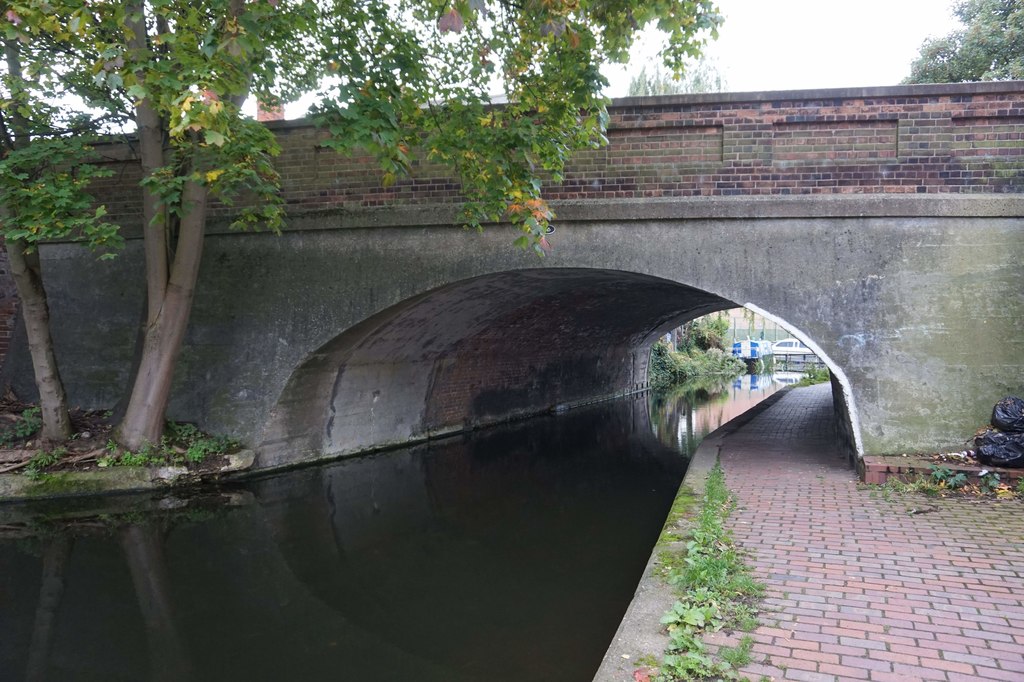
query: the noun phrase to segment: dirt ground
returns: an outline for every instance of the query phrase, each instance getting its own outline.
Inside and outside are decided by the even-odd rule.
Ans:
[[[38,437],[38,431],[28,436],[18,435],[18,424],[25,421],[22,415],[35,406],[18,400],[13,394],[8,393],[0,399],[0,473],[16,472],[26,467],[34,456],[41,451],[52,451],[62,448],[68,453],[61,458],[61,469],[80,469],[96,467],[99,458],[108,453],[106,449],[112,428],[109,412],[87,411],[76,409],[71,411],[73,435],[68,441],[44,444]]]
[[[112,410],[90,411],[75,408],[71,410],[72,436],[67,441],[45,443],[39,437],[38,429],[31,430],[30,425],[35,405],[23,402],[9,392],[0,399],[0,474],[9,473],[80,471],[105,467],[124,452],[112,441],[113,415]],[[185,466],[192,472],[201,474],[218,470],[224,463],[224,457],[212,455],[200,462],[190,462],[179,456],[187,452],[184,445],[172,442],[153,455],[149,464],[172,464]],[[39,458],[49,453],[60,455],[52,462],[47,461],[42,467]]]

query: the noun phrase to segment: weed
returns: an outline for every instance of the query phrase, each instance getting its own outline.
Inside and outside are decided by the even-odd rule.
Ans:
[[[41,410],[37,406],[23,411],[18,421],[16,421],[12,428],[15,436],[21,438],[26,438],[31,436],[37,432],[42,426]]]
[[[754,640],[750,635],[744,635],[737,647],[722,647],[719,651],[719,656],[736,670],[747,665],[751,662],[751,653]]]
[[[99,458],[97,462],[99,467],[122,466],[145,466],[166,463],[160,449],[147,442],[136,452],[124,450],[111,438],[107,443],[105,448],[108,454]]]
[[[979,487],[983,493],[990,494],[996,493],[999,488],[1001,483],[999,474],[995,472],[991,472],[987,470],[984,470],[979,473]]]
[[[189,461],[195,463],[201,462],[209,456],[225,454],[230,449],[235,446],[235,443],[229,439],[222,437],[201,437],[187,447],[185,458]]]
[[[1015,491],[1018,496],[1024,496],[1024,477],[1018,480]]]
[[[825,367],[812,367],[804,371],[804,376],[794,385],[797,387],[802,387],[814,385],[827,382],[831,379],[830,371]]]
[[[160,464],[165,463],[164,459],[153,453],[155,449],[147,444],[138,452],[134,453],[129,451],[125,451],[116,462],[119,466],[147,466],[153,464]]]
[[[763,594],[764,587],[751,577],[723,522],[735,506],[724,484],[724,474],[717,464],[707,479],[703,503],[698,512],[684,553],[668,561],[667,579],[681,596],[662,620],[668,631],[670,642],[663,660],[660,680],[683,680],[713,678],[736,678],[737,661],[748,661],[752,639],[746,637],[736,649],[726,649],[721,661],[707,653],[702,640],[704,633],[719,630],[725,627],[751,629],[757,626],[754,609],[746,602]]]
[[[106,446],[108,454],[98,459],[99,467],[120,466],[143,466],[167,464],[198,463],[213,455],[222,455],[238,447],[239,443],[232,439],[221,436],[207,436],[194,425],[167,422],[166,431],[159,444],[146,443],[136,452],[122,450],[115,441],[109,440]]]
[[[962,472],[954,474],[952,470],[947,467],[934,464],[930,466],[931,473],[930,475],[931,481],[942,487],[955,490],[964,487],[967,482],[967,476]]]
[[[752,631],[758,627],[760,623],[755,610],[749,606],[744,604],[742,607],[737,609],[735,627],[739,630],[746,632]]]
[[[907,481],[894,477],[888,478],[882,486],[883,496],[886,501],[890,501],[890,493],[904,494],[916,492],[930,497],[934,497],[939,495],[942,489],[940,485],[928,477],[918,476],[917,478]]]
[[[229,438],[221,436],[208,436],[204,434],[193,424],[168,422],[166,429],[167,433],[166,440],[168,445],[185,447],[184,458],[191,463],[199,463],[211,456],[224,454],[238,446],[237,442]]]
[[[26,475],[31,479],[38,479],[42,477],[46,469],[58,463],[67,453],[66,448],[56,448],[51,451],[39,451],[31,458],[26,466],[25,471]]]
[[[202,433],[194,424],[185,423],[167,422],[165,431],[168,441],[179,442],[191,442],[203,437]]]
[[[41,428],[42,424],[41,411],[39,407],[32,407],[23,411],[18,419],[9,427],[0,432],[0,445],[7,447],[11,447],[15,442],[29,438],[33,435]]]

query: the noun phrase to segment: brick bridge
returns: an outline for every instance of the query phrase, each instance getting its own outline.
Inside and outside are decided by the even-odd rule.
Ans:
[[[302,122],[276,125],[284,150],[279,162],[290,223],[282,236],[232,234],[223,229],[229,209],[215,208],[193,319],[170,412],[259,444],[258,464],[267,467],[420,439],[643,387],[649,346],[660,333],[700,314],[742,303],[767,312],[819,350],[835,373],[834,392],[851,450],[878,455],[959,447],[987,418],[994,400],[1024,387],[1024,82],[814,91],[725,94],[617,100],[611,108],[610,145],[578,156],[563,184],[547,190],[558,211],[553,252],[543,260],[511,248],[512,230],[499,224],[478,235],[454,228],[459,188],[437,168],[420,163],[413,178],[384,189],[367,159],[340,156],[319,145],[320,133]],[[123,257],[101,264],[75,245],[53,244],[43,249],[64,373],[74,404],[111,405],[124,390],[143,298],[139,239],[130,239]],[[129,144],[102,149],[119,172],[101,192],[113,214],[139,233],[138,171]],[[24,344],[16,335],[3,373],[21,393],[30,393]]]

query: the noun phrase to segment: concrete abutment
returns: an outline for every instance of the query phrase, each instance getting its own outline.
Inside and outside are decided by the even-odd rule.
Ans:
[[[542,260],[511,247],[514,231],[497,225],[480,236],[451,229],[441,208],[430,216],[406,209],[321,213],[297,220],[281,236],[210,231],[190,328],[169,415],[247,440],[283,443],[303,423],[319,426],[296,451],[351,452],[474,426],[628,388],[643,381],[643,347],[659,332],[690,317],[741,302],[768,311],[815,342],[847,380],[845,395],[859,418],[846,435],[872,454],[933,451],[958,445],[987,419],[994,400],[1024,388],[1024,269],[1024,198],[1016,196],[900,197],[855,195],[834,197],[637,200],[561,205],[552,253]],[[52,244],[41,250],[51,284],[56,340],[73,405],[109,408],[124,390],[142,301],[140,243],[131,239],[123,255],[104,263],[75,244]],[[23,337],[18,334],[3,372],[20,396],[33,395]],[[315,376],[316,389],[296,391],[303,377]],[[507,381],[485,386],[502,371]]]

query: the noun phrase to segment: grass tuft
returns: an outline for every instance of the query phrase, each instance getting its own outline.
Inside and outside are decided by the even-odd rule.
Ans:
[[[753,630],[758,624],[754,602],[764,594],[764,586],[753,578],[724,523],[735,505],[725,486],[722,468],[717,464],[708,476],[703,500],[683,552],[663,552],[661,557],[666,568],[664,575],[680,597],[662,619],[670,638],[657,678],[659,682],[705,679],[738,679],[737,670],[749,663],[753,640],[747,635],[737,647],[723,647],[716,656],[709,654],[703,642],[704,634],[725,629]]]

